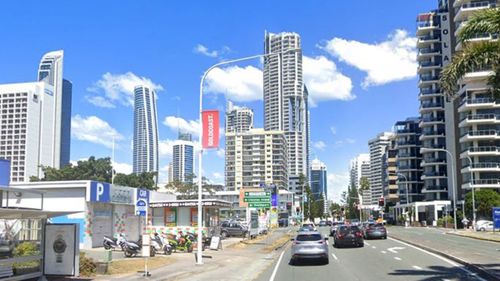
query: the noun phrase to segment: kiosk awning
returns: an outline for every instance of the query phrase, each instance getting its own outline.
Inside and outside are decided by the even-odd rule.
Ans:
[[[33,209],[26,209],[6,208],[0,208],[0,219],[44,219],[68,215],[76,212],[60,212],[44,211]]]
[[[198,206],[198,200],[194,199],[189,199],[187,200],[172,200],[166,201],[152,202],[148,205],[152,208],[163,207],[194,207]],[[231,202],[222,200],[214,199],[203,199],[202,202],[202,206],[207,207],[221,207],[225,208],[227,207],[231,207]]]

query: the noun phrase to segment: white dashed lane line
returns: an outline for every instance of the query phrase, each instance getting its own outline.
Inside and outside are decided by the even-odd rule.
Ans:
[[[336,255],[332,253],[332,257],[336,260],[338,260],[337,256]]]
[[[422,270],[422,268],[418,266],[415,266],[414,264],[413,268],[417,270]]]
[[[371,246],[371,248],[376,249],[376,247],[375,246]]]
[[[367,242],[365,241],[364,243],[368,246],[372,246]]]
[[[401,261],[402,259],[398,257],[394,257],[395,260]]]
[[[382,254],[386,254],[388,252],[384,251],[381,251]]]

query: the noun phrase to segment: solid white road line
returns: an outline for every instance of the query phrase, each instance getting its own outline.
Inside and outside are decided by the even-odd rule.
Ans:
[[[418,270],[422,270],[422,268],[418,266],[415,266],[414,264],[413,268]]]
[[[394,257],[395,260],[401,261],[402,259],[398,257]]]
[[[367,242],[365,241],[364,243],[368,246],[372,246]]]
[[[332,257],[336,260],[338,260],[337,256],[336,255],[332,253]]]
[[[282,259],[284,255],[285,251],[283,251],[280,256],[277,263],[269,280],[270,281],[274,281],[276,274]]]
[[[477,280],[485,281],[487,281],[476,274],[470,271],[459,264],[446,258],[433,253],[415,246],[409,244],[389,237],[387,238],[391,240],[407,246],[415,249],[435,257],[453,266],[458,268],[466,273],[474,276]]]

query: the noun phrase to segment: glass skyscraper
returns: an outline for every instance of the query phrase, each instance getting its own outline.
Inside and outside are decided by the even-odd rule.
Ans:
[[[157,114],[155,91],[149,87],[140,85],[134,88],[134,128],[133,151],[133,173],[152,172],[158,172],[158,137]]]

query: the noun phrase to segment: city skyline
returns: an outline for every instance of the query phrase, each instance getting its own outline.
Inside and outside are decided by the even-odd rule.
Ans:
[[[73,81],[74,105],[72,121],[80,130],[73,132],[71,161],[75,161],[93,155],[100,157],[111,157],[112,137],[116,140],[116,167],[118,172],[132,172],[132,122],[122,122],[132,119],[132,84],[143,82],[158,91],[160,175],[165,183],[172,144],[180,127],[192,133],[197,138],[197,103],[190,102],[197,94],[201,72],[220,60],[263,53],[263,35],[266,30],[275,33],[284,31],[297,33],[301,36],[304,70],[304,81],[308,88],[311,114],[311,160],[318,154],[329,168],[329,192],[337,202],[338,196],[348,185],[348,160],[358,154],[367,151],[366,142],[378,132],[389,130],[395,121],[418,113],[416,69],[415,60],[406,58],[415,53],[415,15],[435,8],[435,2],[410,1],[406,6],[399,7],[393,18],[383,22],[377,21],[377,13],[385,13],[387,8],[366,1],[360,15],[364,19],[361,23],[337,11],[356,8],[356,3],[327,4],[320,9],[314,4],[305,5],[299,9],[313,18],[328,14],[328,28],[318,21],[299,23],[291,16],[296,7],[286,7],[287,11],[277,18],[271,11],[260,12],[261,21],[254,21],[255,13],[241,13],[233,4],[223,8],[234,11],[238,22],[225,16],[212,22],[200,15],[207,23],[205,32],[195,24],[191,24],[175,15],[170,15],[167,20],[173,23],[180,20],[187,25],[179,29],[160,20],[144,21],[134,27],[114,15],[100,17],[99,12],[74,4],[76,9],[100,19],[83,28],[70,22],[79,21],[80,13],[61,13],[61,7],[56,7],[48,13],[58,15],[45,20],[62,22],[76,32],[59,38],[53,34],[45,34],[44,43],[29,49],[6,46],[1,59],[13,67],[0,70],[1,83],[7,83],[34,80],[28,66],[38,63],[41,54],[54,49],[65,49],[65,72]],[[236,105],[246,105],[254,110],[255,127],[263,127],[262,90],[262,75],[260,61],[215,70],[207,80],[205,107],[223,110],[226,98],[234,100]],[[368,59],[386,56],[387,61],[402,68],[399,72],[381,70],[355,61],[344,52],[346,48],[353,52],[372,54]],[[205,175],[219,183],[224,181],[223,150],[207,152],[207,160],[214,164],[206,168]],[[155,3],[148,7],[128,3],[116,11],[131,16],[134,10],[155,13],[181,7],[177,4],[171,5]],[[23,41],[25,37],[40,38],[39,34],[21,24],[15,33],[8,29],[0,31],[2,36],[14,43]],[[156,45],[130,46],[125,39],[132,35],[145,39],[144,29],[148,35],[155,34]],[[228,21],[226,34],[245,34],[245,36],[213,36],[215,27]],[[36,20],[39,4],[34,3],[22,12]],[[6,15],[0,22],[9,27],[19,20]],[[86,43],[85,39],[103,42],[98,49]],[[394,50],[400,50],[406,55],[402,58],[391,56]],[[20,9],[2,2],[3,11]],[[100,29],[107,25],[115,31],[112,35]],[[206,5],[205,11],[214,11],[222,7]],[[269,8],[281,9],[283,5],[273,3]],[[170,36],[166,36],[158,27],[166,27]],[[171,35],[178,38],[176,44],[171,44]],[[384,105],[399,104],[384,111]],[[232,81],[229,86],[220,81]],[[340,30],[339,26],[353,26]],[[199,35],[186,37],[182,34]],[[239,79],[245,74],[246,80]]]

